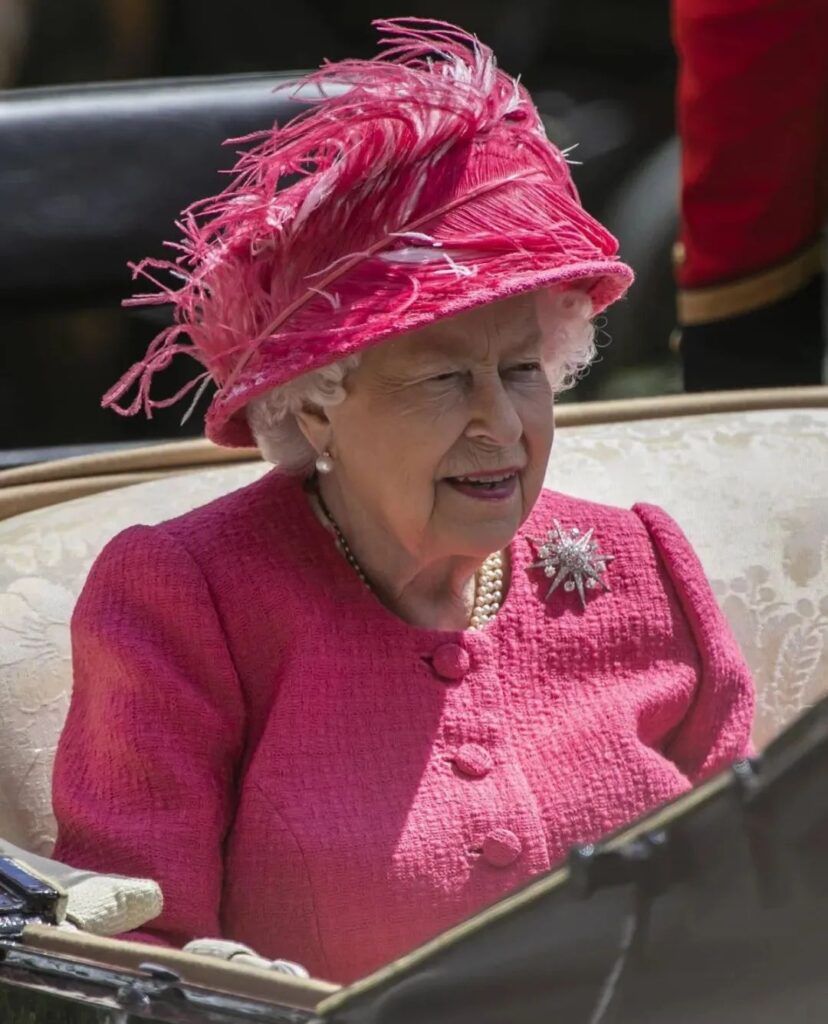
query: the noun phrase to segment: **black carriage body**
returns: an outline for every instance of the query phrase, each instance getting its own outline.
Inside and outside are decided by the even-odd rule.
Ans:
[[[0,942],[0,1011],[3,1024],[83,1024],[98,1019],[121,1024],[130,1019],[184,1022],[270,1021],[274,1024],[651,1024],[778,1024],[779,1020],[820,1021],[828,1008],[828,974],[825,970],[825,935],[828,928],[828,697],[785,732],[755,762],[743,762],[600,843],[575,851],[565,864],[374,975],[313,1002],[309,987],[304,1004],[289,1005],[194,984],[151,959],[130,970],[44,950],[42,927]],[[41,941],[38,949],[31,946],[35,930]]]

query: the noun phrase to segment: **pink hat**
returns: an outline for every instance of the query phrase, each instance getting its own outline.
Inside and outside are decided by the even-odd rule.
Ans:
[[[549,141],[527,90],[497,68],[492,52],[472,36],[449,24],[408,18],[377,22],[383,47],[378,58],[327,64],[291,89],[313,106],[290,122],[245,139],[259,143],[240,157],[229,188],[186,209],[181,220],[182,238],[175,261],[145,260],[132,269],[162,289],[157,294],[136,296],[125,304],[173,303],[175,323],[156,337],[144,357],[104,396],[103,403],[126,415],[169,405],[212,380],[219,385],[206,416],[207,435],[219,445],[253,445],[244,410],[249,400],[302,374],[374,344],[476,306],[527,291],[571,285],[589,293],[596,314],[625,293],[633,272],[616,258],[617,241],[582,208],[563,153]],[[205,370],[171,399],[150,399],[150,378],[181,352],[194,357]],[[153,272],[157,268],[173,273],[176,287],[161,284]],[[121,405],[125,392],[136,383],[139,391],[130,405]]]

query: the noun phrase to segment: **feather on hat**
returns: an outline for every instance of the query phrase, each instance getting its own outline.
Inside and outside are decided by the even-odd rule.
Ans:
[[[238,160],[229,188],[186,209],[177,225],[182,233],[174,260],[144,260],[132,269],[160,290],[128,299],[124,305],[172,303],[175,321],[152,341],[146,354],[103,398],[103,404],[125,415],[167,406],[214,380],[218,386],[207,414],[207,435],[220,445],[245,446],[253,443],[243,409],[252,398],[295,377],[386,339],[479,305],[531,290],[572,285],[590,293],[595,314],[620,297],[632,281],[632,271],[617,259],[617,241],[582,208],[563,153],[549,141],[527,90],[497,67],[492,51],[466,32],[446,23],[407,18],[375,22],[382,36],[377,58],[330,63],[290,88],[312,106],[287,124],[235,141],[253,144]],[[178,354],[190,354],[204,371],[170,399],[150,398],[150,380]],[[174,286],[159,281],[158,271],[170,273]],[[136,396],[126,405],[125,394],[135,386]]]

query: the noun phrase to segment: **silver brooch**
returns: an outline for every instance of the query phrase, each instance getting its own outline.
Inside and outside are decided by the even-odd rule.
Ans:
[[[577,590],[582,606],[586,607],[586,590],[592,590],[599,586],[606,590],[611,589],[601,575],[606,572],[607,564],[616,556],[599,552],[597,541],[593,539],[594,527],[583,533],[575,526],[566,531],[557,520],[553,520],[553,529],[548,530],[545,541],[532,541],[536,546],[539,559],[530,568],[543,568],[545,575],[553,580],[545,597],[546,601],[562,583],[565,591]]]

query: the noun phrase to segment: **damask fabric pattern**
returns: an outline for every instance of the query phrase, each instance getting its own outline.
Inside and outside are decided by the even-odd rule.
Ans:
[[[740,412],[569,428],[559,431],[546,480],[549,486],[576,496],[628,507],[639,500],[657,503],[676,518],[694,544],[757,681],[758,701],[754,740],[760,748],[828,687],[828,410]],[[0,523],[0,836],[43,855],[51,852],[55,829],[51,810],[50,781],[55,746],[67,710],[71,683],[69,617],[90,565],[107,540],[136,521],[153,525],[252,481],[268,469],[260,463],[246,463],[108,492],[18,516]]]

